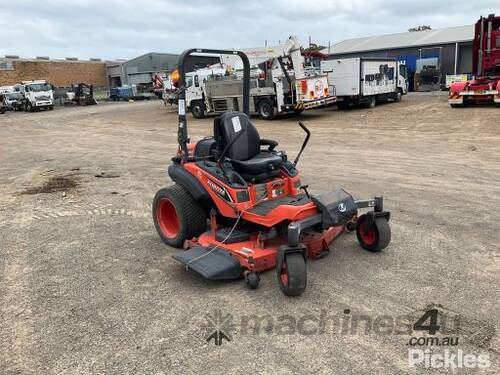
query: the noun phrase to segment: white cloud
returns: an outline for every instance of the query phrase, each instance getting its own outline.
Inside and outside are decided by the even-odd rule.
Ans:
[[[165,0],[43,0],[4,1],[0,13],[0,26],[3,36],[0,45],[0,54],[17,54],[27,57],[47,55],[53,58],[76,56],[81,58],[98,57],[111,59],[116,58],[130,58],[149,51],[178,52],[190,47],[247,47],[263,45],[266,39],[272,44],[285,39],[291,34],[298,35],[305,44],[310,35],[314,41],[322,43],[335,42],[354,37],[406,31],[409,27],[429,23],[433,28],[474,23],[481,14],[500,13],[498,0],[471,1],[467,0],[444,1],[424,0],[410,2],[391,0],[275,0],[259,1],[237,0],[197,0],[187,1]]]

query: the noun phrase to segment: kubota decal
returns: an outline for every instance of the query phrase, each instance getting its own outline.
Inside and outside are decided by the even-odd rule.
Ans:
[[[207,180],[206,181],[210,188],[222,198],[230,202],[234,202],[233,201],[230,195],[227,190],[223,187],[215,183],[211,180],[207,178]]]

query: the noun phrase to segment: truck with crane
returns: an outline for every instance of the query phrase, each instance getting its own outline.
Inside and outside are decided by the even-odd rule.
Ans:
[[[300,43],[295,36],[290,36],[284,45],[274,48],[266,48],[258,53],[249,54],[251,63],[253,67],[252,71],[250,95],[250,112],[268,120],[273,119],[277,114],[291,112],[299,113],[305,110],[335,103],[336,97],[329,89],[327,76],[320,74],[307,74],[305,70],[305,60],[302,54]],[[210,113],[218,114],[227,111],[237,111],[241,109],[242,102],[242,82],[241,73],[238,68],[222,57],[221,64],[217,64],[217,68],[212,67],[186,74],[186,106],[196,118],[201,118]],[[204,74],[211,69],[217,69],[214,74]]]
[[[471,80],[463,82],[455,82],[450,85],[449,98],[448,103],[452,108],[462,107],[470,103],[495,103],[500,106],[500,17],[491,14],[487,17],[480,17],[475,26],[473,45],[473,62],[472,66],[475,77]]]

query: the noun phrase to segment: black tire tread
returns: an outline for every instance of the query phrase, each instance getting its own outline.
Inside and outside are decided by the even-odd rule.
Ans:
[[[368,251],[373,252],[379,252],[384,249],[388,246],[391,240],[391,231],[389,223],[386,218],[380,217],[375,219],[373,224],[375,227],[377,239],[376,243],[370,246],[365,246],[361,237],[358,231],[359,227],[356,228],[356,233],[358,240],[362,248]],[[366,219],[363,214],[358,220],[358,224]]]
[[[274,105],[270,99],[264,98],[259,101],[257,107],[257,111],[260,118],[266,120],[270,120],[274,119],[275,115]],[[266,103],[271,106],[272,112],[266,117],[261,114],[261,106],[262,106]]]
[[[185,188],[179,185],[173,185],[168,187],[160,189],[155,196],[153,203],[153,218],[155,226],[163,241],[168,245],[181,248],[186,240],[198,236],[206,230],[207,226],[207,216],[204,209],[192,196]],[[168,198],[175,206],[181,225],[178,236],[174,239],[170,239],[163,237],[161,231],[156,222],[156,209],[157,203],[160,198]]]
[[[374,108],[376,105],[377,104],[375,96],[371,96],[369,99],[369,103],[368,101],[367,106],[369,108]]]
[[[201,119],[205,118],[205,106],[203,102],[204,101],[198,100],[193,104],[191,110],[193,117],[198,118],[196,119]],[[195,106],[200,106],[201,112],[197,115],[195,110],[194,109]]]
[[[391,241],[391,232],[389,222],[384,218],[379,218],[375,219],[375,224],[380,237],[379,238],[379,242],[376,251],[380,251],[384,249],[388,246]]]
[[[303,255],[299,253],[292,253],[285,256],[288,272],[288,285],[286,286],[282,285],[280,279],[279,280],[280,289],[285,295],[290,296],[298,296],[302,294],[306,288],[307,284],[307,276],[306,263]],[[279,279],[280,270],[278,270],[278,277]]]

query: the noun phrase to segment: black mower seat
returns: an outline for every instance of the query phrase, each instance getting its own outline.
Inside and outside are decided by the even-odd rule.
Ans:
[[[277,176],[282,165],[282,158],[279,156],[269,152],[263,151],[248,160],[238,160],[232,159],[232,164],[236,171],[246,180],[251,181],[251,180],[260,181]]]
[[[270,149],[277,145],[275,141],[261,140],[259,133],[246,114],[239,112],[226,112],[214,120],[214,137],[217,143],[220,152],[233,142],[225,155],[230,159],[234,169],[247,181],[260,181],[278,176],[283,163],[282,157],[274,152],[269,150],[265,151],[261,150],[261,145],[270,145]]]

